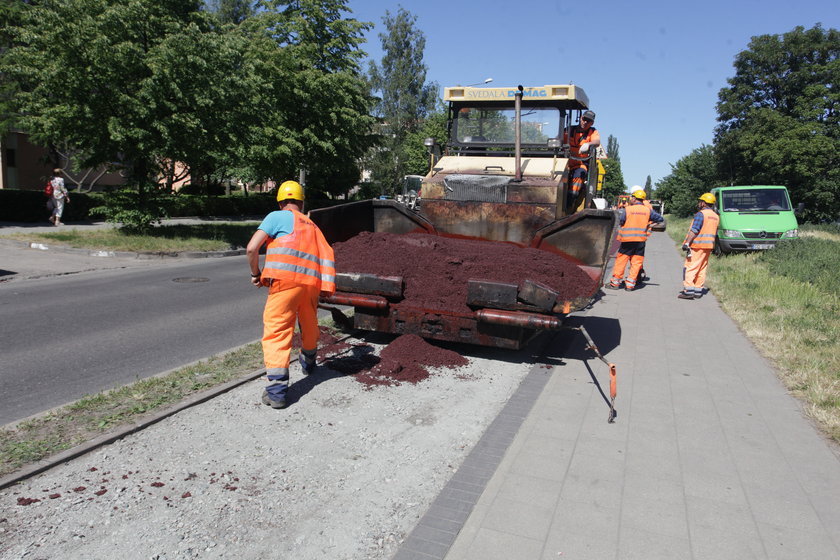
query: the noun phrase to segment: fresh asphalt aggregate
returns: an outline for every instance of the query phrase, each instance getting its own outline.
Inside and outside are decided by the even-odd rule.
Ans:
[[[768,363],[721,310],[712,292],[695,302],[676,299],[681,282],[681,257],[667,234],[654,234],[649,242],[645,267],[651,280],[634,292],[609,291],[585,314],[568,322],[585,326],[618,373],[617,419],[607,423],[608,369],[586,348],[582,337],[569,331],[559,333],[549,353],[550,376],[542,365],[536,365],[396,553],[394,560],[593,559],[840,559],[840,458],[836,445],[825,439],[804,415],[801,404],[789,395]]]

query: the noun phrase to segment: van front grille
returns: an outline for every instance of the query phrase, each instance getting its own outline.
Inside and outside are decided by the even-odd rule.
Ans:
[[[743,234],[745,238],[752,239],[778,239],[782,237],[782,233],[776,232],[744,232]]]

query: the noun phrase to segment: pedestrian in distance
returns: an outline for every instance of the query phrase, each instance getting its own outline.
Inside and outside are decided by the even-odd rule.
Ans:
[[[48,220],[55,226],[64,225],[61,221],[65,205],[70,202],[68,191],[64,184],[64,180],[60,175],[62,169],[55,168],[49,181],[49,185],[51,192],[48,202],[48,209],[51,209],[51,214]]]
[[[262,345],[268,383],[262,395],[262,403],[277,409],[286,407],[292,339],[296,323],[300,324],[301,346],[299,361],[304,375],[312,374],[316,365],[317,346],[320,334],[317,317],[318,297],[330,295],[335,292],[334,254],[319,228],[303,212],[304,194],[302,186],[294,181],[286,181],[278,187],[277,198],[279,209],[267,215],[249,241],[246,252],[251,274],[251,282],[256,287],[268,286],[268,294],[263,316],[264,327]],[[259,252],[266,245],[264,267],[260,269]]]
[[[706,273],[710,256],[714,248],[717,231],[720,219],[718,215],[714,210],[716,199],[713,194],[708,192],[701,195],[698,199],[698,210],[683,242],[682,248],[686,253],[686,257],[683,270],[683,290],[678,294],[678,298],[691,300],[700,298],[704,294]]]
[[[648,223],[652,221],[658,223],[665,221],[662,216],[643,204],[646,197],[644,190],[637,190],[632,195],[628,206],[619,210],[619,229],[617,239],[621,242],[612,273],[612,277],[606,287],[612,289],[620,289],[623,277],[626,292],[636,289],[637,279],[643,266]],[[628,261],[630,265],[629,273],[625,276]]]
[[[571,127],[570,135],[564,137],[564,143],[568,142],[570,147],[569,172],[570,187],[567,196],[567,208],[574,208],[588,176],[588,162],[576,158],[589,158],[591,150],[601,145],[600,134],[594,126],[595,114],[591,109],[583,112],[578,124]]]

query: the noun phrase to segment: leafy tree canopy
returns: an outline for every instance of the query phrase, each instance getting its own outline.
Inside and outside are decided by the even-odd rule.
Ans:
[[[625,184],[619,156],[619,142],[613,135],[609,135],[607,141],[607,149],[608,159],[602,160],[605,170],[605,174],[603,184],[603,196],[609,201],[614,203],[619,195],[625,193],[627,189]]]
[[[384,53],[381,64],[372,62],[369,69],[370,89],[379,96],[374,112],[380,120],[380,141],[384,149],[376,152],[371,162],[373,179],[382,185],[383,190],[390,190],[401,184],[407,169],[409,137],[418,130],[423,120],[434,107],[438,88],[436,83],[426,84],[427,67],[423,62],[425,35],[415,27],[416,17],[400,6],[395,16],[387,11],[383,19],[387,32],[379,35]]]
[[[671,165],[672,170],[670,174],[657,183],[655,193],[656,198],[663,200],[670,213],[683,217],[692,215],[696,210],[698,196],[721,184],[717,171],[715,149],[711,146],[703,145]]]
[[[840,212],[840,125],[840,32],[817,25],[809,30],[800,27],[781,35],[764,35],[752,38],[748,49],[738,54],[735,61],[736,75],[728,80],[729,86],[720,91],[717,105],[719,125],[716,132],[717,164],[726,184],[780,184],[788,186],[794,203],[805,202],[807,210],[806,218],[815,220],[835,218]]]
[[[260,85],[250,101],[258,110],[260,119],[252,125],[244,150],[243,159],[249,162],[250,175],[256,178],[296,178],[298,169],[306,169],[314,183],[310,186],[322,192],[335,195],[344,193],[358,181],[351,171],[374,142],[372,130],[375,121],[370,115],[372,101],[360,69],[362,34],[370,25],[343,16],[348,11],[345,0],[275,0],[259,2],[260,11],[240,26],[251,38],[249,57],[257,69]]]

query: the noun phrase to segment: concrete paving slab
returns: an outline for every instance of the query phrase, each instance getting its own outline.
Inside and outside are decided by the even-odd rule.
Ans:
[[[646,266],[651,281],[635,292],[608,291],[581,320],[597,344],[618,367],[617,424],[606,424],[607,405],[601,387],[607,387],[603,365],[583,348],[582,337],[567,337],[568,351],[553,358],[539,395],[528,394],[533,403],[520,402],[511,418],[499,426],[505,442],[488,437],[480,444],[501,457],[482,492],[466,513],[465,521],[446,552],[424,550],[427,558],[454,560],[502,558],[577,559],[757,559],[788,558],[821,560],[840,557],[840,463],[837,446],[827,441],[804,415],[801,405],[789,395],[771,367],[719,307],[712,293],[694,302],[675,298],[681,287],[681,256],[667,236],[655,233],[648,245]],[[395,558],[410,558],[401,549]]]

